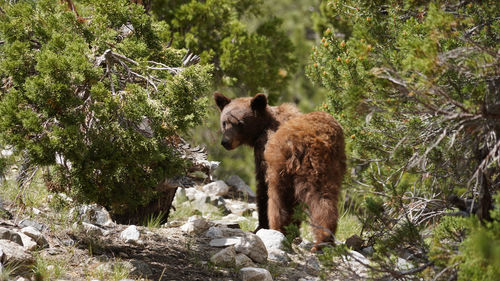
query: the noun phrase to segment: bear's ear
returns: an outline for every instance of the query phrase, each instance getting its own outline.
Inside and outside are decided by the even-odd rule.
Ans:
[[[251,107],[253,111],[264,111],[267,105],[267,99],[266,95],[262,93],[257,93],[253,99],[252,97],[251,103]]]
[[[214,99],[220,111],[222,111],[225,106],[231,102],[231,99],[230,99],[226,97],[222,94],[218,92],[215,92],[214,95]]]

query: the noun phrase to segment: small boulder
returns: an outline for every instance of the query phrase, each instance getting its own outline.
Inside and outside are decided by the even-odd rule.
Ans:
[[[41,232],[35,228],[31,226],[29,226],[22,228],[21,231],[24,234],[32,238],[41,248],[45,248],[49,246],[49,243]]]
[[[11,241],[18,244],[19,245],[23,246],[23,244],[21,236],[16,232],[7,228],[1,227],[0,228],[0,239],[3,239]]]
[[[236,255],[235,260],[235,265],[238,267],[255,267],[255,265],[251,259],[247,256],[244,254],[240,253]]]
[[[18,265],[18,270],[21,271],[27,270],[30,266],[34,264],[34,259],[32,255],[24,250],[23,246],[11,241],[7,240],[0,240],[0,248],[3,253],[2,263],[7,264],[14,264]]]
[[[231,265],[235,264],[235,260],[236,254],[235,250],[233,246],[231,246],[221,250],[212,256],[210,259],[211,262],[216,265],[222,265],[222,266],[226,265]]]
[[[240,270],[240,277],[242,281],[271,281],[273,280],[271,275],[269,271],[265,269],[261,268],[249,267],[245,267]]]
[[[257,231],[256,235],[260,237],[265,245],[267,250],[274,249],[278,249],[282,250],[284,249],[283,242],[287,240],[284,234],[278,231],[270,229],[259,229],[261,230]]]
[[[258,263],[264,263],[267,259],[268,253],[264,243],[262,241],[258,236],[252,233],[245,233],[245,236],[241,237],[238,242],[234,245],[236,252],[245,254],[249,257],[254,261]]]
[[[45,225],[41,223],[27,219],[23,219],[18,224],[21,228],[30,226],[35,228],[36,229],[41,232],[43,232],[49,228]]]
[[[127,243],[133,243],[138,241],[140,236],[140,234],[135,225],[130,225],[124,230],[120,233],[120,238],[126,242]]]
[[[237,244],[238,243],[240,243],[241,237],[230,237],[228,238],[222,238],[214,239],[209,242],[209,245],[212,247],[225,247]]]
[[[203,186],[201,189],[207,194],[213,196],[222,196],[226,195],[229,191],[229,187],[224,181],[220,180],[213,182]]]
[[[114,224],[108,211],[102,206],[95,204],[91,204],[89,205],[83,205],[78,208],[74,208],[70,211],[70,215],[75,214],[84,222],[92,224],[103,227],[113,226]]]
[[[236,175],[234,175],[230,177],[224,181],[229,185],[234,187],[235,188],[240,192],[250,197],[255,198],[256,196],[255,192],[238,176]]]
[[[288,255],[285,251],[279,249],[271,248],[272,249],[268,249],[268,259],[271,261],[273,261],[283,265],[288,263],[290,260],[289,256]]]
[[[23,248],[27,251],[34,251],[37,247],[38,246],[36,242],[30,237],[26,235],[23,233],[19,233],[19,234],[21,237],[23,245]]]
[[[256,205],[236,200],[226,199],[225,202],[225,206],[231,213],[239,216],[250,215],[255,208],[256,210]]]
[[[209,224],[204,218],[197,216],[191,216],[185,224],[180,227],[182,231],[183,231],[189,234],[198,233],[202,232],[209,228]]]
[[[91,235],[100,236],[107,236],[109,233],[109,231],[107,231],[97,226],[90,223],[82,222],[81,225],[87,234]],[[78,224],[76,223],[75,223],[76,225]]]

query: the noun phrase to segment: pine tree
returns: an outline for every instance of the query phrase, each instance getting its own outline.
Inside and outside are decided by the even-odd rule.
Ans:
[[[0,135],[2,144],[11,146],[32,165],[47,167],[44,177],[52,189],[69,192],[82,201],[96,202],[107,207],[116,215],[121,215],[127,220],[140,211],[164,211],[161,205],[162,191],[155,188],[163,179],[181,174],[189,164],[183,160],[175,149],[179,134],[200,123],[204,119],[211,82],[212,66],[197,63],[199,58],[186,50],[168,47],[169,30],[167,25],[146,14],[142,5],[132,4],[125,0],[91,0],[78,2],[79,17],[55,0],[19,1],[15,4],[2,3],[0,13],[0,73],[3,83],[0,95]],[[149,209],[145,206],[156,206]]]
[[[498,3],[494,1],[345,1],[334,0],[322,2],[322,13],[316,17],[316,25],[324,35],[319,46],[313,48],[312,63],[308,71],[311,78],[329,90],[328,100],[323,108],[334,115],[343,125],[347,135],[353,173],[347,184],[350,190],[358,190],[365,207],[365,215],[360,217],[365,223],[365,234],[379,247],[374,259],[378,265],[375,275],[400,278],[426,270],[432,263],[428,256],[429,246],[422,234],[423,227],[441,218],[454,203],[462,203],[464,213],[475,213],[482,219],[488,219],[491,206],[491,194],[498,191],[500,170],[500,134],[499,52],[499,30]],[[395,257],[404,253],[412,256],[413,270],[398,271]],[[443,277],[457,270],[456,264]],[[443,268],[434,268],[438,273]]]

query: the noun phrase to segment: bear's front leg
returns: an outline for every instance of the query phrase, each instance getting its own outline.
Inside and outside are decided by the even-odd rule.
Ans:
[[[268,210],[268,188],[265,182],[265,175],[260,175],[259,177],[259,172],[257,172],[257,198],[258,216],[259,224],[257,228],[255,229],[254,233],[261,229],[269,229]]]

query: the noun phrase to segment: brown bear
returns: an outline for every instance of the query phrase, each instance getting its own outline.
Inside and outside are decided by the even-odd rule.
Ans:
[[[294,207],[302,203],[308,207],[315,236],[315,250],[320,243],[331,241],[336,230],[338,216],[337,203],[346,166],[343,130],[339,123],[329,114],[322,112],[301,114],[293,104],[283,104],[279,106],[269,106],[265,94],[258,94],[252,98],[240,98],[232,100],[219,93],[214,93],[214,99],[221,112],[220,123],[223,135],[221,145],[230,150],[244,144],[254,147],[257,184],[257,201],[259,217],[259,225],[257,229],[269,228],[284,232],[284,227],[294,222],[292,218]]]

